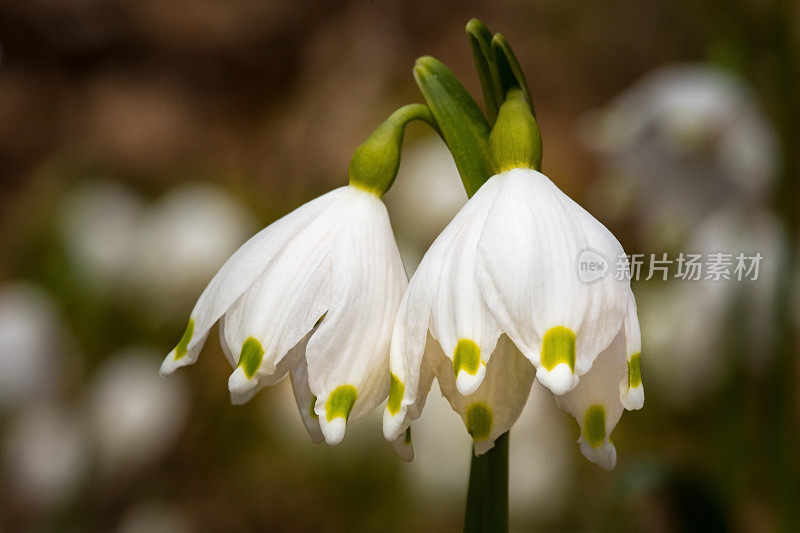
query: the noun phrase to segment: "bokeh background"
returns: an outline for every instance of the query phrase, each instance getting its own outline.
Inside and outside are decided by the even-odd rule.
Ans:
[[[800,115],[800,9],[794,0],[572,2],[400,1],[4,0],[0,10],[0,531],[460,531],[471,447],[460,421],[435,390],[415,433],[417,460],[409,466],[382,439],[378,414],[353,425],[341,446],[313,445],[303,429],[286,381],[243,406],[230,406],[226,388],[228,367],[213,334],[198,364],[165,381],[156,375],[161,359],[180,337],[194,301],[223,260],[256,230],[345,180],[349,156],[383,118],[402,104],[422,101],[410,74],[415,57],[430,53],[448,64],[476,98],[480,91],[463,27],[473,15],[509,38],[529,79],[544,140],[544,172],[616,233],[628,253],[760,252],[764,257],[758,282],[634,281],[643,332],[644,410],[625,414],[613,436],[620,456],[616,470],[607,474],[579,455],[577,424],[537,387],[511,437],[511,521],[513,530],[797,531],[800,475],[797,336],[800,313],[797,270]],[[440,140],[421,124],[409,127],[400,176],[386,200],[409,273],[465,198],[454,166]]]

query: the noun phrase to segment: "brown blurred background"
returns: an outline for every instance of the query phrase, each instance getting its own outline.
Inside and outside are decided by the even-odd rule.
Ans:
[[[429,53],[447,64],[476,98],[481,95],[463,25],[474,16],[509,39],[529,80],[544,141],[544,172],[613,230],[628,252],[678,252],[692,245],[741,251],[745,241],[764,247],[772,278],[743,292],[735,285],[698,289],[678,300],[680,282],[633,283],[640,303],[648,394],[644,411],[626,414],[614,435],[621,460],[610,475],[583,460],[574,444],[578,427],[550,401],[536,399],[524,425],[512,431],[512,454],[531,460],[512,470],[512,524],[515,530],[769,531],[797,526],[798,446],[795,266],[800,126],[797,3],[747,0],[694,2],[436,1],[210,1],[6,0],[0,4],[0,315],[7,322],[0,335],[0,371],[16,377],[0,405],[0,530],[246,531],[459,531],[469,450],[457,419],[433,407],[432,439],[418,443],[417,466],[403,464],[382,439],[378,419],[361,421],[338,448],[310,444],[284,384],[241,408],[229,405],[225,384],[229,371],[213,334],[199,363],[173,381],[156,377],[159,360],[178,338],[195,299],[223,260],[254,231],[330,188],[344,184],[350,154],[395,107],[422,100],[410,74],[415,58]],[[712,102],[734,94],[707,143],[677,154],[661,142],[640,150],[627,125],[610,131],[604,119],[618,107],[656,122],[645,88],[629,108],[619,97],[653,71],[685,62],[731,76],[731,85],[711,83]],[[448,218],[412,228],[417,212],[456,209],[460,201],[457,177],[438,140],[421,125],[408,128],[408,157],[387,203],[410,270]],[[755,192],[727,194],[732,167],[712,150],[750,109],[755,116],[738,141],[756,151]],[[661,196],[684,205],[697,195],[670,186],[675,175],[690,176],[710,197],[691,217],[665,206],[654,229],[647,219]],[[425,190],[427,177],[447,179],[456,204],[433,205]],[[765,222],[766,232],[747,237],[730,221],[752,220]],[[627,172],[650,188],[635,199],[618,176]],[[742,327],[755,319],[742,308],[770,318],[754,332]],[[698,88],[677,76],[676,84],[690,97]],[[402,189],[418,175],[421,189]],[[630,166],[630,153],[649,154]]]

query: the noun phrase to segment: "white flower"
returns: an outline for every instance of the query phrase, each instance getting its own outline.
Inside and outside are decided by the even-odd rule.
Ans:
[[[10,488],[10,494],[19,494],[26,501],[36,506],[57,507],[71,501],[88,476],[91,463],[91,445],[83,415],[60,402],[38,401],[27,405],[10,421],[2,451],[2,473],[3,485]]]
[[[607,178],[598,182],[599,186],[616,189],[623,194],[602,194],[599,198],[619,202],[619,198],[628,197],[627,205],[640,220],[647,235],[672,245],[692,234],[696,224],[714,209],[729,204],[748,205],[763,203],[770,197],[780,163],[780,150],[775,129],[761,108],[757,98],[747,81],[730,70],[707,64],[677,64],[660,68],[646,76],[586,120],[585,136],[587,142],[603,156],[607,167]],[[623,211],[609,208],[610,213]]]
[[[118,183],[101,181],[89,183],[79,187],[69,193],[60,209],[59,217],[60,231],[68,258],[80,280],[100,295],[104,295],[115,289],[129,286],[137,269],[132,257],[140,225],[143,202],[136,192]]]
[[[343,439],[347,420],[360,418],[378,405],[388,394],[388,354],[393,322],[407,282],[384,204],[375,194],[354,186],[344,186],[313,200],[269,226],[248,241],[226,262],[199,298],[182,339],[160,367],[163,376],[196,360],[212,325],[219,319],[220,341],[234,371],[228,382],[233,403],[246,402],[261,388],[275,383],[291,371],[299,408],[313,438],[321,432],[327,442],[334,445]]]
[[[0,412],[19,407],[28,403],[38,397],[48,396],[56,390],[64,370],[63,353],[64,336],[56,303],[42,288],[27,282],[17,281],[0,286]]]
[[[136,263],[137,280],[143,296],[153,303],[152,307],[175,308],[175,302],[187,302],[196,297],[197,293],[224,262],[253,232],[256,227],[248,210],[234,199],[217,187],[198,183],[191,183],[175,187],[144,211],[139,222],[133,256]],[[169,301],[173,306],[162,305]]]
[[[601,224],[557,188],[545,175],[531,169],[515,168],[491,177],[474,195],[434,242],[412,279],[398,313],[391,345],[392,386],[384,418],[384,433],[387,439],[395,441],[420,414],[434,374],[452,407],[462,416],[479,455],[492,447],[496,438],[509,430],[525,405],[534,377],[560,397],[563,406],[577,417],[591,449],[581,448],[589,458],[609,468],[608,435],[618,420],[623,401],[628,408],[639,408],[643,399],[638,375],[639,329],[629,281],[615,278],[612,267],[606,275],[588,284],[578,277],[578,256],[587,249],[612,266],[623,251],[615,237]],[[628,366],[633,387],[629,390]]]
[[[90,389],[88,408],[90,419],[90,427],[96,442],[96,453],[103,474],[112,475],[127,474],[162,457],[170,449],[185,426],[190,406],[189,392],[184,379],[168,383],[156,376],[159,356],[147,347],[129,347],[106,359],[94,376]]]

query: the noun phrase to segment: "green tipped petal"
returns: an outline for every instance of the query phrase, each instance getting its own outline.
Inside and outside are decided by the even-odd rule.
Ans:
[[[391,380],[390,391],[387,406],[388,411],[391,415],[395,415],[400,409],[404,393],[405,386],[395,374],[391,374]]]
[[[633,354],[628,361],[628,384],[630,388],[635,388],[641,385],[642,380],[641,379],[640,356],[640,352],[636,352],[638,353]]]
[[[544,336],[542,345],[541,358],[541,362],[545,369],[551,370],[560,363],[566,363],[573,372],[575,363],[575,335],[573,331],[568,328],[561,326],[557,326],[547,331]]]
[[[174,349],[175,353],[174,358],[176,361],[180,359],[185,356],[188,350],[188,345],[192,338],[194,330],[194,320],[190,319],[183,335],[179,342]]]
[[[240,355],[238,366],[242,368],[248,379],[251,379],[261,364],[264,355],[264,351],[259,341],[253,337],[249,337],[243,344]]]
[[[476,402],[467,408],[466,417],[466,427],[468,432],[472,437],[476,441],[484,440],[489,438],[491,431],[493,418],[491,408],[485,404],[480,402]]]
[[[458,342],[454,352],[453,365],[455,375],[458,376],[461,369],[471,375],[475,375],[478,371],[480,364],[480,348],[474,341],[467,339],[460,339]]]
[[[583,438],[589,443],[591,447],[596,448],[601,446],[605,440],[606,435],[605,420],[605,411],[602,405],[593,405],[587,409],[584,416],[583,431]]]
[[[355,387],[351,385],[341,385],[334,390],[329,397],[326,403],[326,417],[329,422],[338,417],[343,418],[347,420],[355,402],[357,397],[357,391]]]

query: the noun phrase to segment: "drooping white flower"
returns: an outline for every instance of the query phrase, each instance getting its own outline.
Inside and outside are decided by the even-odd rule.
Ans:
[[[590,429],[589,449],[581,448],[586,456],[608,468],[608,435],[619,418],[618,406],[640,408],[643,397],[639,375],[639,334],[636,310],[627,278],[614,276],[613,265],[624,252],[617,239],[599,222],[557,188],[545,175],[529,168],[512,168],[488,179],[437,238],[413,276],[398,313],[391,346],[391,390],[384,418],[384,433],[387,439],[395,441],[419,415],[434,376],[454,409],[462,415],[479,455],[492,447],[496,438],[509,430],[524,406],[534,377],[562,399],[562,405],[575,415],[584,430]],[[605,263],[606,274],[586,283],[579,276],[579,255],[589,249],[595,261]],[[600,356],[612,362],[594,369]],[[600,418],[603,424],[603,438],[597,439]]]
[[[198,300],[183,338],[162,364],[161,373],[166,376],[178,368],[195,362],[213,324],[219,320],[220,339],[224,352],[235,369],[228,382],[234,404],[249,400],[259,389],[273,384],[291,371],[299,408],[313,438],[322,435],[329,444],[339,443],[343,437],[347,420],[360,418],[386,398],[389,384],[385,378],[393,323],[407,280],[384,205],[376,194],[350,184],[330,192],[306,204],[261,231],[242,246],[220,269]]]

